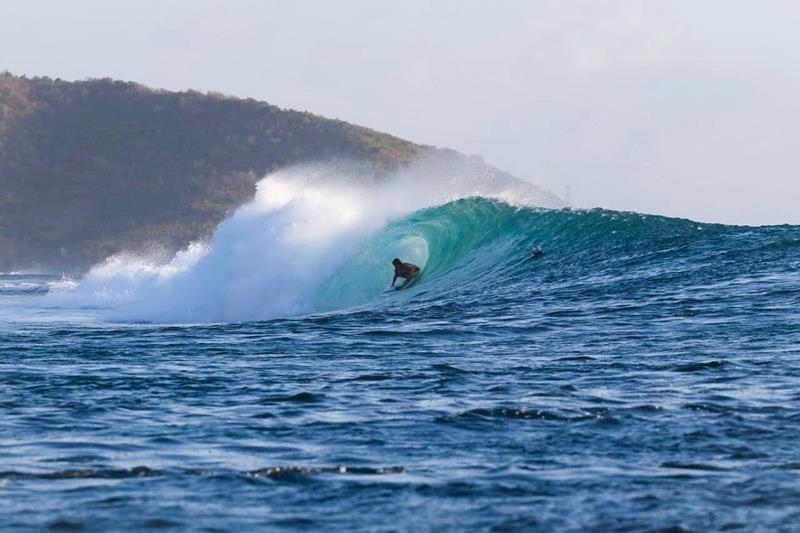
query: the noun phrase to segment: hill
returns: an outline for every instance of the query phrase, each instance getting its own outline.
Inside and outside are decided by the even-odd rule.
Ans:
[[[446,153],[341,121],[327,119],[308,113],[280,109],[267,103],[193,91],[173,92],[150,89],[138,84],[105,79],[73,82],[41,78],[32,79],[0,73],[0,272],[32,268],[45,271],[81,272],[100,260],[122,250],[135,250],[154,241],[173,251],[199,238],[209,236],[224,217],[254,195],[256,181],[271,171],[300,162],[340,159],[365,163],[373,177],[399,169],[424,153]],[[448,151],[448,157],[464,157]]]

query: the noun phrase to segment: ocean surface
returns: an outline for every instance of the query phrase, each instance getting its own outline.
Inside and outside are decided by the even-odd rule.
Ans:
[[[0,530],[129,530],[574,531],[799,531],[800,522],[800,226],[738,227],[603,210],[545,210],[495,198],[468,197],[393,210],[382,220],[345,207],[374,205],[359,199],[313,194],[306,188],[274,203],[256,200],[221,225],[213,240],[160,262],[128,256],[113,258],[80,279],[19,273],[0,275]],[[388,292],[394,255],[425,267],[421,278],[409,290]],[[278,181],[261,185],[274,200]],[[542,246],[544,257],[530,257],[534,246]]]

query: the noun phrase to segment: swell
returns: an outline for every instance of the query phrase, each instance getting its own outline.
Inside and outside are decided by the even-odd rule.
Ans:
[[[271,178],[260,184],[260,196],[221,225],[211,243],[190,248],[165,265],[155,265],[137,258],[114,257],[77,284],[48,297],[49,305],[102,308],[109,319],[160,322],[224,322],[263,320],[355,308],[389,308],[412,297],[421,305],[469,304],[504,301],[546,290],[568,299],[617,299],[632,309],[639,305],[635,298],[642,290],[680,296],[686,307],[673,310],[673,316],[693,316],[692,303],[706,301],[732,288],[739,292],[783,291],[791,299],[798,289],[791,279],[798,267],[799,227],[791,226],[754,228],[700,223],[682,219],[604,210],[544,209],[483,196],[467,197],[450,201],[443,197],[422,199],[419,190],[413,200],[400,198],[398,190],[340,189]],[[408,290],[386,292],[392,276],[392,257],[417,264],[424,269],[418,282]],[[542,258],[531,257],[534,246],[544,249]]]
[[[424,243],[423,278],[413,287],[395,297],[424,293],[429,297],[448,296],[455,290],[485,292],[494,286],[547,285],[552,288],[569,287],[579,292],[606,291],[612,287],[631,290],[645,285],[678,291],[689,285],[784,281],[793,271],[793,250],[800,241],[798,228],[789,226],[757,228],[704,224],[681,219],[597,209],[584,211],[516,207],[500,201],[483,198],[467,198],[420,211],[392,223],[370,240],[323,285],[318,306],[334,308],[375,301],[392,276],[388,261],[397,253],[396,243],[414,240]],[[359,293],[340,290],[356,284],[370,289]],[[545,254],[539,258],[533,257],[532,250],[540,246]],[[414,253],[403,260],[415,260]]]
[[[58,282],[54,280],[52,276],[44,275],[17,273],[10,273],[6,274],[0,273],[0,296],[16,296],[40,294],[44,294],[48,292],[52,286]]]
[[[291,465],[287,466],[272,466],[254,470],[230,472],[222,471],[187,469],[176,471],[169,471],[153,469],[143,466],[137,466],[129,469],[97,468],[73,469],[44,472],[0,471],[0,481],[7,480],[13,481],[42,480],[53,481],[83,479],[114,479],[145,478],[172,475],[183,475],[208,477],[233,474],[242,476],[258,478],[270,478],[274,480],[307,477],[319,475],[332,474],[371,476],[406,473],[406,469],[401,466],[371,467],[338,465],[334,466],[320,466],[310,467]]]

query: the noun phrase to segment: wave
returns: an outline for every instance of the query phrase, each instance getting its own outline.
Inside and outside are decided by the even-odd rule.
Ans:
[[[463,177],[442,171],[432,180],[429,169],[412,169],[377,184],[324,165],[291,168],[274,173],[259,182],[254,200],[241,208],[219,226],[210,242],[193,244],[166,263],[150,258],[125,254],[114,256],[94,268],[73,287],[56,288],[47,295],[44,305],[97,309],[106,319],[163,322],[219,322],[261,320],[331,310],[362,303],[379,294],[391,281],[391,258],[398,256],[426,267],[429,255],[427,238],[404,232],[396,222],[423,208],[444,204],[460,197],[478,195],[513,202],[552,202],[552,198],[525,182],[470,176]],[[437,253],[434,265],[442,263]]]
[[[165,264],[127,255],[115,256],[94,268],[74,286],[55,288],[45,298],[47,305],[96,308],[107,319],[159,322],[221,322],[261,320],[368,306],[392,306],[409,298],[436,304],[464,297],[462,304],[482,298],[510,298],[544,288],[565,294],[613,294],[616,290],[668,285],[676,292],[687,282],[711,286],[764,275],[759,266],[763,254],[794,256],[800,242],[796,227],[750,228],[699,223],[688,220],[596,209],[587,211],[543,208],[529,189],[509,187],[508,183],[463,180],[439,181],[406,176],[378,184],[365,184],[306,167],[278,172],[259,182],[255,199],[221,224],[210,242],[194,244]],[[393,273],[391,262],[395,256],[422,267],[421,279],[409,290],[385,293]],[[545,255],[536,261],[530,253],[534,247],[542,247]]]
[[[11,272],[9,273],[0,273],[0,296],[17,296],[41,294],[45,294],[52,290],[62,288],[73,288],[76,284],[67,278],[55,279],[51,275],[39,274],[33,274],[21,272]]]

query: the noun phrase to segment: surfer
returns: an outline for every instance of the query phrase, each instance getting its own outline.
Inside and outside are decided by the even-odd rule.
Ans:
[[[418,276],[420,272],[420,268],[414,264],[401,262],[400,258],[395,258],[392,262],[395,269],[394,277],[390,286],[397,290],[409,284],[412,280]],[[403,277],[406,281],[399,287],[394,287],[398,277]]]
[[[533,260],[541,258],[544,254],[543,250],[540,246],[536,246],[532,251],[531,255]]]

